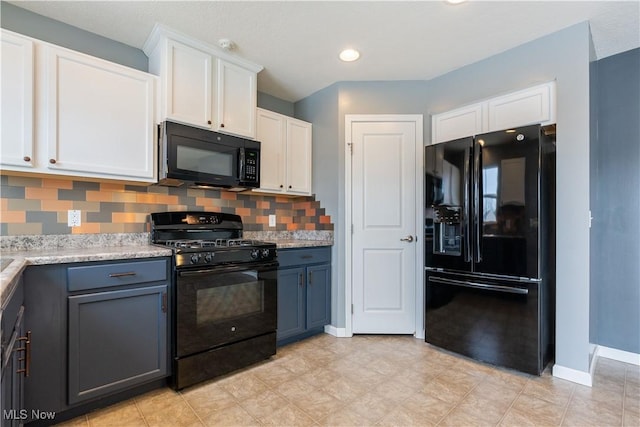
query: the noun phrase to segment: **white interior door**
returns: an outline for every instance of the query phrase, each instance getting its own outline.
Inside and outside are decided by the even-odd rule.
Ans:
[[[353,228],[351,240],[352,320],[352,333],[413,334],[423,326],[417,325],[416,302],[418,281],[416,270],[418,249],[417,232],[418,199],[417,190],[422,187],[418,179],[416,154],[423,144],[420,137],[422,125],[413,115],[413,120],[349,121],[351,150],[351,217]]]

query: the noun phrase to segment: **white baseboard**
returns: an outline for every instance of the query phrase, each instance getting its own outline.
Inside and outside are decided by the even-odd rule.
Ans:
[[[327,334],[337,337],[352,337],[346,333],[346,328],[338,328],[332,325],[325,325],[324,330]]]
[[[640,354],[625,351],[607,347],[598,345],[596,349],[596,357],[601,357],[618,361],[626,363],[640,366]]]
[[[591,363],[591,367],[590,372],[579,371],[574,369],[555,364],[552,369],[552,375],[556,377],[580,384],[590,387],[592,386],[592,371],[595,367],[595,363]]]
[[[414,335],[416,339],[419,339],[424,340],[425,338],[425,330],[423,329],[419,331],[417,331]]]

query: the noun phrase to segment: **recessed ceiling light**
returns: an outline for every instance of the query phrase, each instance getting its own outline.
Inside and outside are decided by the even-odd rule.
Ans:
[[[339,54],[339,58],[343,61],[347,62],[351,62],[356,60],[360,57],[360,53],[357,50],[349,48],[344,50]]]
[[[445,0],[445,2],[453,5],[460,4],[465,2],[468,0]]]
[[[509,129],[504,132],[508,133],[514,133],[517,131],[514,129]]]

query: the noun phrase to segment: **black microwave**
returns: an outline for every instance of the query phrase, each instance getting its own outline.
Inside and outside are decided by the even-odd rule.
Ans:
[[[242,191],[252,188],[258,188],[260,184],[260,142],[224,134],[168,121],[164,121],[160,126],[159,135],[159,185],[177,186],[187,183],[194,187],[224,189],[230,191]]]

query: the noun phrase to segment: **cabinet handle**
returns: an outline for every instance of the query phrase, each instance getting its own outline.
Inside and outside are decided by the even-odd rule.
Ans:
[[[291,189],[292,187],[293,186],[289,185],[288,188]]]
[[[299,275],[299,286],[302,287],[303,285],[303,276],[301,272]]]
[[[208,119],[207,124],[211,125],[213,123],[211,122],[213,121],[209,120]]]
[[[162,295],[162,311],[163,313],[167,313],[168,297],[166,292],[165,291]]]
[[[313,275],[312,271],[309,271],[308,279],[308,283],[310,287],[312,284],[312,279]]]
[[[278,187],[283,188],[284,186],[282,184]]]
[[[32,332],[28,331],[26,337],[19,337],[17,341],[24,341],[26,346],[15,349],[15,351],[25,351],[25,357],[18,360],[25,361],[25,365],[24,369],[18,369],[15,373],[23,373],[26,377],[30,377],[31,349],[31,336]]]
[[[221,128],[224,128],[225,126],[222,122],[220,125]]]
[[[113,273],[109,274],[110,279],[111,278],[115,278],[129,276],[135,276],[136,274],[136,272],[124,272],[120,273]]]
[[[49,163],[52,164],[56,164],[56,160],[54,159],[49,159]]]
[[[28,156],[24,156],[23,160],[26,162],[30,162],[31,160],[32,159]]]

